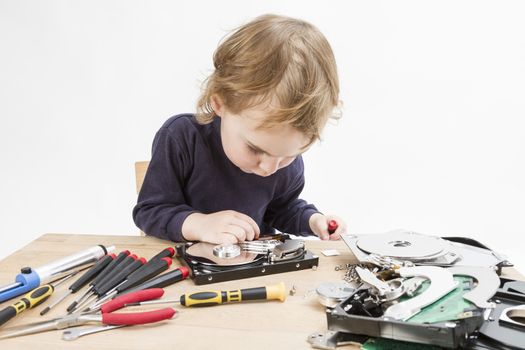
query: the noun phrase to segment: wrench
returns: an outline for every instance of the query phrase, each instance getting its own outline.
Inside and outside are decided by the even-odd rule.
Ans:
[[[94,333],[101,332],[117,328],[125,327],[127,325],[112,325],[108,326],[103,326],[93,327],[81,329],[72,329],[64,331],[62,335],[62,339],[70,341],[75,340],[82,336]]]

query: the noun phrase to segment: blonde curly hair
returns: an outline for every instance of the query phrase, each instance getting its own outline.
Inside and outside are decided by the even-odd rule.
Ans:
[[[310,137],[311,143],[320,138],[321,132],[329,118],[338,118],[339,96],[339,84],[335,59],[331,48],[325,37],[316,27],[302,20],[276,15],[263,15],[238,28],[219,45],[213,56],[215,71],[204,81],[202,94],[197,103],[197,119],[201,124],[209,123],[217,116],[211,105],[211,97],[216,94],[231,112],[237,113],[265,102],[276,101],[278,106],[265,119],[259,128],[270,128],[284,123],[291,126]]]

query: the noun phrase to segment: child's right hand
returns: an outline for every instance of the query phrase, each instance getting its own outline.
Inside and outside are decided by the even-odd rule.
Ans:
[[[242,213],[231,210],[227,210],[210,214],[194,213],[189,215],[185,220],[182,226],[182,235],[186,240],[206,242],[218,244],[234,244],[248,240],[249,241],[259,238],[260,230],[256,222],[250,217]]]

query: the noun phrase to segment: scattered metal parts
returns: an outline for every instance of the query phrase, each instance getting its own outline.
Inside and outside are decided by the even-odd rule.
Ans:
[[[353,267],[353,264],[347,263],[348,264],[344,264],[336,265],[334,269],[336,270],[334,271],[348,270],[352,265]]]
[[[239,256],[241,253],[241,249],[239,245],[231,244],[223,244],[216,246],[213,248],[213,252],[214,256],[221,258],[233,258]]]
[[[295,285],[292,285],[292,287],[289,292],[290,297],[291,296],[294,296],[296,294],[296,290]]]
[[[487,300],[493,297],[496,293],[500,284],[500,280],[496,272],[492,269],[487,267],[467,266],[457,266],[453,267],[447,268],[454,275],[469,276],[477,280],[477,286],[471,291],[463,295],[463,298],[471,302],[481,308],[495,308],[495,302],[488,302]]]
[[[518,305],[520,306],[509,307],[503,310],[502,311],[499,317],[499,322],[507,323],[512,325],[521,327],[525,328],[525,305]]]
[[[317,294],[319,302],[324,306],[332,308],[336,305],[343,300],[347,298],[355,292],[355,289],[345,282],[327,282],[319,285],[316,289]]]
[[[349,283],[360,282],[360,278],[356,270],[357,267],[363,268],[366,266],[362,265],[357,265],[347,264],[348,267],[344,277],[343,276],[343,280]]]
[[[80,337],[91,334],[105,331],[110,330],[117,328],[125,327],[125,325],[108,325],[104,326],[92,327],[87,328],[79,329],[74,328],[64,331],[62,335],[62,339],[65,340],[70,341],[78,339]]]
[[[404,267],[395,271],[403,277],[421,276],[430,280],[430,287],[423,293],[415,297],[405,301],[394,304],[387,308],[384,313],[384,318],[391,318],[397,320],[406,320],[419,312],[424,307],[434,302],[451,291],[456,287],[456,283],[451,272],[443,268],[432,266],[419,266],[415,267]]]

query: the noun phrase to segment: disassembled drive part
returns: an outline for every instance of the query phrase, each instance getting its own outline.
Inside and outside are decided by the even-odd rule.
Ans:
[[[339,282],[335,283],[327,282],[319,285],[316,289],[317,294],[319,302],[324,306],[332,308],[336,305],[343,300],[347,298],[354,293],[355,289],[351,287],[348,283],[344,282]]]
[[[477,286],[471,291],[463,295],[463,298],[473,303],[480,308],[495,308],[495,303],[486,301],[495,295],[500,284],[500,280],[497,274],[493,269],[485,267],[467,266],[459,266],[447,268],[453,275],[459,275],[472,277],[477,280]]]
[[[391,318],[397,320],[406,320],[419,312],[424,307],[434,302],[453,290],[457,286],[454,280],[451,272],[439,267],[431,266],[419,266],[415,267],[404,267],[395,271],[403,277],[407,277],[420,276],[430,280],[430,286],[425,292],[413,298],[393,305],[387,308],[383,316],[386,318]]]
[[[510,307],[503,310],[502,311],[499,317],[499,322],[501,323],[505,323],[516,326],[523,327],[525,328],[525,322],[520,322],[515,319],[511,319],[513,318],[517,318],[519,320],[525,320],[525,305],[520,305],[518,306]]]
[[[356,271],[360,278],[362,282],[366,283],[372,286],[371,290],[371,294],[375,296],[379,299],[383,301],[391,301],[396,299],[403,295],[405,291],[402,281],[398,279],[391,280],[387,282],[381,280],[376,277],[370,270],[360,267],[356,267]]]

